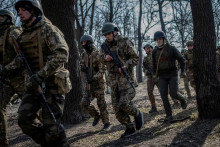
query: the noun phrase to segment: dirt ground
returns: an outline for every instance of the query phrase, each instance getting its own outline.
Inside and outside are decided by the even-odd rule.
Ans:
[[[188,106],[186,110],[183,110],[179,107],[173,107],[173,114],[174,118],[183,118],[190,115],[190,118],[183,121],[179,121],[174,123],[164,123],[158,122],[158,119],[163,118],[165,115],[162,102],[157,87],[154,91],[156,98],[156,102],[158,110],[158,113],[152,114],[147,113],[151,109],[150,102],[147,96],[146,85],[146,81],[139,84],[136,90],[137,92],[136,96],[133,100],[135,104],[144,114],[145,123],[144,127],[133,135],[124,139],[120,139],[121,134],[123,133],[125,128],[121,125],[119,123],[116,119],[113,111],[111,105],[110,95],[106,95],[106,99],[108,104],[108,109],[110,116],[111,123],[114,125],[111,131],[107,132],[102,131],[103,125],[100,120],[98,125],[94,127],[91,126],[93,120],[92,118],[80,124],[69,125],[65,125],[66,130],[69,141],[71,143],[71,147],[104,147],[127,146],[137,147],[138,146],[148,147],[167,146],[198,147],[202,146],[207,147],[220,147],[220,119],[212,120],[199,120],[196,105],[195,94],[192,88],[191,91],[193,98],[188,100]],[[17,124],[17,112],[18,105],[8,106],[9,126],[9,138],[11,147],[34,147],[38,146],[27,136],[21,131]],[[181,80],[180,86],[180,90],[184,92],[183,83]],[[173,104],[172,100],[169,101]],[[92,103],[96,103],[95,101]]]

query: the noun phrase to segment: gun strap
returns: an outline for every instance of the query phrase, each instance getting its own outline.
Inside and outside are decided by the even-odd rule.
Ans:
[[[162,54],[165,49],[165,45],[159,55],[157,62],[156,74],[155,75],[157,78],[158,74],[158,70],[160,62],[160,59]]]
[[[39,64],[40,70],[43,66],[43,55],[42,48],[41,35],[41,29],[40,27],[37,31],[38,43],[39,57]]]

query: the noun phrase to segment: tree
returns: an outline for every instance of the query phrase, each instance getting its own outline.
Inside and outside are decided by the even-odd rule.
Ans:
[[[74,30],[75,20],[73,16],[74,12],[75,0],[64,0],[60,1],[54,0],[47,1],[49,0],[42,0],[42,7],[43,5],[45,15],[50,19],[55,26],[56,26],[64,33],[65,39],[69,47],[69,62],[67,65],[68,70],[69,69],[70,73],[70,77],[72,84],[73,88],[70,92],[66,97],[65,107],[64,111],[64,115],[63,119],[65,123],[76,123],[81,121],[85,119],[85,116],[80,106],[80,104],[82,96],[82,85],[80,76],[79,63],[79,51],[76,44],[76,38]]]
[[[196,82],[196,92],[197,96],[196,96],[199,114],[199,118],[203,119],[206,118],[220,118],[220,98],[219,83],[217,79],[216,62],[216,39],[215,32],[214,19],[212,7],[212,4],[210,0],[191,0],[190,2],[191,6],[193,19],[194,41],[193,65],[195,82]]]

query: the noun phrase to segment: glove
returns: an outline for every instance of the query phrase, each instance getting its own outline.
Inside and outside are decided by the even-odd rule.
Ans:
[[[185,72],[181,72],[180,77],[181,78],[185,78],[186,77],[186,73]]]
[[[0,67],[0,75],[3,80],[7,75],[9,73],[7,71],[4,67]]]
[[[29,82],[27,85],[27,87],[35,89],[38,88],[39,84],[40,86],[42,82],[42,79],[36,74],[34,74],[30,77]]]
[[[157,83],[159,78],[158,77],[154,75],[153,78],[154,83]]]

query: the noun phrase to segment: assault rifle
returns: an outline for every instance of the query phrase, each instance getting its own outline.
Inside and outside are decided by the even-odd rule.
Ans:
[[[113,61],[116,65],[119,69],[120,68],[123,74],[126,78],[133,89],[135,90],[134,84],[135,83],[131,82],[130,78],[131,79],[126,70],[127,69],[122,68],[124,67],[124,65],[120,60],[116,54],[115,52],[111,51],[110,50],[105,44],[102,44],[101,47],[104,51],[104,52],[112,57]]]
[[[28,62],[24,55],[24,53],[22,52],[20,47],[15,38],[16,37],[12,37],[12,41],[17,54],[20,56],[24,63],[30,77],[34,76],[33,77],[37,84],[38,82],[38,81],[34,75],[33,71],[31,69],[31,67],[30,67]],[[56,122],[56,118],[55,118],[54,114],[48,104],[47,100],[45,96],[45,91],[46,89],[45,84],[43,81],[41,86],[39,83],[39,91],[41,95],[43,101],[42,101],[44,105],[45,105],[49,112],[54,122]]]

